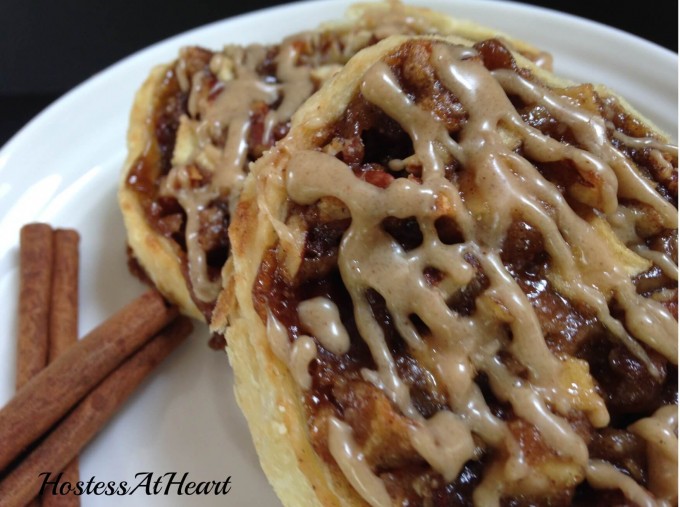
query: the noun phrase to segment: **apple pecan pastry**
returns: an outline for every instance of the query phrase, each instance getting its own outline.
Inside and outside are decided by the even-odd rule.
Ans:
[[[175,62],[155,68],[138,93],[131,114],[128,138],[128,156],[120,183],[119,201],[125,220],[131,254],[159,290],[185,313],[198,319],[209,320],[220,286],[220,272],[229,255],[228,225],[250,163],[258,158],[289,130],[292,113],[358,50],[394,34],[453,33],[475,41],[498,34],[493,30],[424,9],[386,2],[352,6],[346,19],[288,37],[276,45],[253,44],[245,46],[230,45],[218,52],[195,46],[184,48]],[[515,47],[534,60],[549,61],[540,51],[521,41],[511,41]]]
[[[294,115],[290,132],[252,166],[229,228],[233,255],[225,272],[225,285],[213,316],[213,328],[226,332],[238,401],[247,419],[265,472],[285,505],[458,506],[677,505],[677,147],[619,97],[602,86],[569,83],[534,65],[496,38],[472,43],[454,38],[394,36],[360,52]]]

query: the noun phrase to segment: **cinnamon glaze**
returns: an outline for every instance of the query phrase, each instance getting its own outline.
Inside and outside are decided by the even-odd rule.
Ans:
[[[302,227],[305,238],[298,250],[271,247],[261,266],[252,295],[256,310],[266,324],[273,349],[290,368],[305,396],[312,441],[319,455],[337,467],[370,505],[608,505],[614,500],[627,505],[673,505],[676,495],[677,429],[677,149],[651,136],[611,98],[604,99],[589,85],[560,89],[545,85],[529,71],[521,68],[500,41],[489,40],[470,48],[432,40],[414,40],[400,45],[367,69],[351,103],[314,149],[291,152],[284,176],[288,198],[288,219],[277,226],[280,238]],[[300,339],[305,361],[293,360],[291,351]],[[648,457],[661,455],[663,467]]]

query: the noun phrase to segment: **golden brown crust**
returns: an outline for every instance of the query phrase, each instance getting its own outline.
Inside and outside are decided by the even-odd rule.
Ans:
[[[181,265],[172,242],[153,229],[147,220],[146,213],[138,196],[127,184],[127,179],[135,161],[143,154],[145,149],[152,141],[153,125],[150,119],[153,115],[156,101],[163,79],[171,65],[161,65],[154,68],[136,95],[131,111],[127,139],[128,153],[120,179],[118,194],[119,206],[122,212],[127,232],[128,243],[134,255],[154,284],[168,300],[177,305],[184,314],[198,320],[205,320],[201,313],[193,302],[184,278]]]
[[[272,352],[266,328],[254,307],[253,290],[259,267],[268,249],[277,243],[285,250],[287,238],[277,235],[277,222],[285,220],[287,194],[285,184],[286,167],[291,155],[300,150],[317,148],[316,143],[343,113],[358,88],[365,71],[383,56],[408,39],[395,36],[361,52],[350,61],[343,70],[307,101],[294,117],[291,133],[254,164],[247,179],[238,209],[229,230],[233,253],[224,275],[225,290],[217,306],[212,323],[212,329],[226,333],[230,361],[235,373],[235,388],[238,402],[246,417],[264,470],[284,505],[366,505],[338,469],[322,460],[313,450],[308,433],[302,392],[285,365]],[[520,67],[529,68],[534,75],[550,86],[563,87],[572,84],[532,65],[527,59],[514,55]],[[642,121],[662,139],[668,138],[623,102],[629,113]],[[433,38],[470,46],[468,41],[453,37]],[[599,85],[598,90],[603,96],[614,96],[611,91]]]
[[[476,42],[492,38],[500,39],[523,56],[534,62],[540,61],[551,68],[551,60],[549,54],[523,40],[515,38],[498,30],[482,25],[472,21],[443,15],[433,10],[423,7],[416,7],[393,1],[387,1],[380,3],[359,3],[350,7],[347,14],[350,19],[357,20],[362,19],[374,20],[374,23],[388,15],[396,15],[409,16],[414,19],[423,21],[433,29],[431,33],[436,34],[451,35]]]
[[[236,399],[247,420],[264,471],[284,505],[316,506],[365,505],[356,493],[324,464],[313,450],[307,432],[306,416],[299,391],[285,366],[274,354],[269,346],[265,328],[247,295],[247,287],[251,287],[256,276],[261,256],[275,238],[273,229],[266,226],[269,222],[258,206],[258,196],[262,190],[271,191],[269,184],[249,177],[230,228],[230,237],[235,238],[231,258],[224,271],[227,288],[220,297],[213,318],[212,328],[225,332],[229,320],[226,334],[230,364],[234,367]],[[243,307],[236,302],[239,289]],[[286,198],[280,187],[277,193],[279,197]],[[265,225],[253,229],[252,224]],[[228,302],[234,306],[225,307]],[[270,194],[272,201],[277,198]]]

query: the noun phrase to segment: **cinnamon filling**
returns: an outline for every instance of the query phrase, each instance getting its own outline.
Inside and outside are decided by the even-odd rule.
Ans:
[[[672,461],[673,450],[656,439],[663,432],[677,446],[677,343],[677,150],[652,137],[611,98],[603,98],[589,85],[551,90],[521,68],[500,41],[488,40],[469,49],[420,39],[402,45],[366,72],[360,91],[315,151],[293,154],[287,170],[290,228],[301,228],[307,235],[298,270],[291,274],[276,244],[264,256],[253,291],[253,302],[274,347],[304,391],[310,436],[318,455],[341,471],[364,499],[372,505],[573,505],[649,504],[655,498],[669,498],[670,477],[649,461],[655,451]]]

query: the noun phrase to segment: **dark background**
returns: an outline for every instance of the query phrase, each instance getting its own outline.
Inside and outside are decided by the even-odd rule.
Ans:
[[[236,4],[230,0],[79,0],[0,0],[0,146],[37,113],[71,88],[120,59],[148,45],[185,30],[237,14],[287,2],[270,0],[253,0]],[[524,1],[595,20],[635,34],[678,52],[678,4],[674,2],[658,2],[647,0],[626,2],[627,8],[618,2],[607,2],[610,8],[604,8],[596,1]]]

